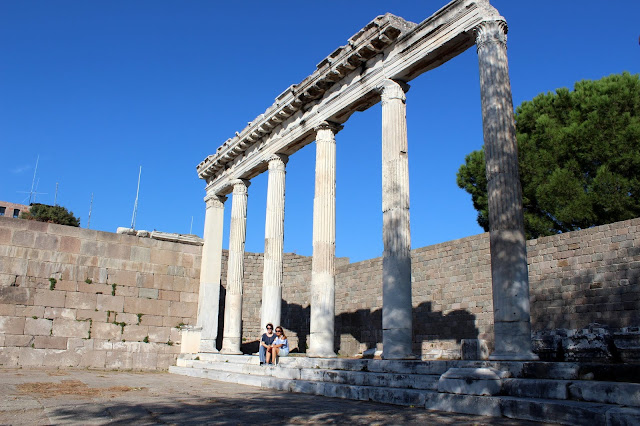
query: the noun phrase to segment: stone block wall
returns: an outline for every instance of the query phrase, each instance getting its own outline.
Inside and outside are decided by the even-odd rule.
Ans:
[[[178,324],[195,324],[201,247],[43,223],[0,217],[0,365],[68,365],[114,368],[164,368],[173,363],[179,350]],[[598,357],[633,359],[640,351],[640,218],[534,240],[527,242],[531,293],[532,323],[537,350],[548,359],[580,359],[570,353],[584,347],[586,341],[600,341],[600,349],[586,348]],[[492,346],[492,307],[489,241],[487,233],[412,250],[414,349],[417,354],[456,357],[463,339],[485,339]],[[381,345],[382,259],[378,258],[350,264],[346,257],[336,261],[336,347],[343,355],[353,355]],[[286,252],[284,259],[282,318],[293,348],[305,352],[309,333],[311,258]],[[254,353],[265,324],[260,324],[263,254],[245,253],[243,320],[243,352]],[[222,334],[226,277],[227,253],[223,250],[219,342]],[[604,353],[619,346],[617,355]]]
[[[560,336],[582,335],[586,340],[591,335],[583,330],[597,328],[610,330],[611,336],[629,343],[640,352],[640,336],[637,331],[640,318],[640,218],[584,230],[531,240],[527,243],[530,280],[532,324],[538,351],[555,351]],[[492,347],[493,329],[489,234],[484,234],[412,250],[414,352],[418,354],[449,357],[459,356],[462,339],[484,339]],[[338,259],[336,270],[336,346],[343,355],[354,355],[367,349],[381,346],[382,259],[378,258],[350,264],[346,258]],[[309,332],[309,289],[311,278],[311,258],[285,253],[282,324],[289,334],[291,345],[304,353]],[[259,324],[262,280],[262,254],[247,254],[245,258],[245,275],[243,313],[243,333],[246,353],[257,351],[257,341],[265,326]],[[223,259],[223,287],[226,284]],[[565,341],[564,346],[576,345],[571,341]],[[548,346],[543,340],[551,342],[552,350]]]
[[[165,369],[174,364],[180,349],[179,324],[195,324],[197,308],[201,246],[197,246],[25,220],[0,217],[0,366],[69,366],[101,368]]]

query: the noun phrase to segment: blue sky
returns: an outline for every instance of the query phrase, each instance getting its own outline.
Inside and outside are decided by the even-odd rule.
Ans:
[[[27,200],[31,185],[37,156],[37,201],[52,204],[58,182],[58,203],[73,211],[86,228],[92,192],[94,197],[90,228],[112,232],[131,223],[139,166],[143,166],[136,228],[181,233],[192,233],[203,236],[205,183],[197,178],[195,166],[272,104],[275,97],[313,72],[316,65],[376,16],[388,12],[419,23],[444,5],[444,1],[378,1],[274,2],[154,1],[2,0],[0,10],[0,200],[20,203]],[[481,233],[469,195],[457,187],[454,176],[468,153],[483,146],[477,56],[473,48],[442,66],[413,80],[407,98],[410,174],[412,247],[416,248]],[[640,72],[639,20],[640,2],[633,0],[580,2],[543,0],[532,2],[497,0],[491,2],[509,22],[508,51],[514,106],[546,91],[624,71]],[[364,112],[354,114],[337,137],[337,254],[357,261],[381,256],[381,112],[379,104]],[[311,256],[315,144],[311,144],[292,156],[287,167],[285,230],[285,251]],[[267,175],[255,177],[249,190],[246,251],[263,252]],[[231,200],[227,201],[224,244],[227,248]]]

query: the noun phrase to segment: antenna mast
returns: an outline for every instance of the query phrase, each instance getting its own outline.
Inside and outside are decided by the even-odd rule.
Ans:
[[[132,216],[131,229],[135,229],[135,224],[137,212],[138,203],[139,195],[140,180],[141,174],[141,167],[140,165],[139,174],[137,188],[136,196],[134,206],[133,214]]]
[[[89,212],[88,217],[87,229],[90,229],[90,224],[92,209],[92,207],[94,195],[93,192],[91,195],[91,199]]]
[[[32,202],[32,197],[34,192],[34,188],[36,177],[37,170],[38,166],[39,159],[39,155],[38,153],[36,164],[34,171],[34,174],[32,182],[31,190],[29,196],[29,204],[33,203]]]
[[[54,206],[57,206],[57,200],[58,188],[58,184],[60,183],[56,182],[56,187],[54,199]]]

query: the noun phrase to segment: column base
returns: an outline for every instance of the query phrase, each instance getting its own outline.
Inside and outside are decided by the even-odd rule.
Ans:
[[[337,358],[336,354],[332,352],[307,352],[307,354],[306,354],[308,358]]]
[[[202,353],[219,353],[219,352],[216,347],[216,341],[214,340],[209,340],[201,339],[199,348],[199,352]]]
[[[240,350],[241,342],[241,337],[223,337],[222,347],[219,353],[228,354],[233,354],[235,355],[242,354],[242,351]]]
[[[404,359],[417,359],[416,355],[412,353],[412,330],[409,328],[400,328],[396,329],[383,329],[383,348],[382,359],[395,359],[399,360]]]
[[[532,352],[513,353],[501,352],[503,353],[498,352],[494,352],[489,356],[489,360],[515,361],[538,361],[539,357]]]
[[[384,350],[381,356],[382,359],[387,360],[417,360],[422,359],[416,355],[412,353],[402,355],[400,354],[385,355]]]

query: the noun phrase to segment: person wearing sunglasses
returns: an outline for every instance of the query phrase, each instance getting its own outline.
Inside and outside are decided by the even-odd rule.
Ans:
[[[268,365],[270,363],[277,364],[278,357],[283,357],[288,355],[289,351],[288,340],[281,326],[277,326],[275,330],[276,337],[272,344],[270,348],[267,348],[266,361]]]
[[[276,336],[273,331],[273,326],[270,322],[266,326],[266,333],[262,334],[260,342],[259,352],[260,366],[264,365],[266,361],[265,359],[268,351],[272,346]]]

